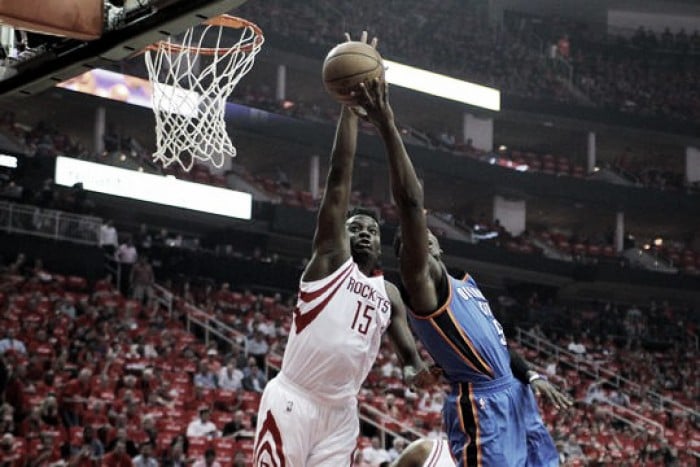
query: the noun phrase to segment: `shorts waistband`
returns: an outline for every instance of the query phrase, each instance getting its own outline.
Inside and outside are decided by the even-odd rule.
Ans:
[[[300,386],[285,375],[283,371],[280,371],[275,378],[287,388],[298,395],[300,397],[310,400],[317,404],[335,407],[344,407],[357,405],[357,398],[352,398],[337,400],[326,398],[321,395],[313,393]]]
[[[452,388],[455,392],[462,388],[463,393],[470,391],[481,394],[489,394],[499,392],[513,385],[517,380],[511,375],[487,381],[453,383]]]

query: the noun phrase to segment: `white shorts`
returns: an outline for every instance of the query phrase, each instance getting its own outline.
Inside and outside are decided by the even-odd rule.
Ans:
[[[426,459],[423,467],[454,467],[455,463],[451,456],[449,446],[447,440],[434,440],[432,444],[433,445],[430,453]]]
[[[280,467],[284,458],[284,467],[339,467],[350,466],[353,452],[356,448],[359,431],[357,401],[340,406],[333,406],[322,403],[296,386],[280,373],[266,385],[259,407],[255,440],[254,467]]]

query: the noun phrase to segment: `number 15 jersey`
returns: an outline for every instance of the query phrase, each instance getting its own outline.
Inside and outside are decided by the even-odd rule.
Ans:
[[[317,399],[334,405],[350,402],[356,397],[377,356],[382,336],[390,321],[391,307],[382,275],[369,277],[362,273],[355,262],[350,257],[342,266],[325,278],[309,282],[300,281],[300,285],[296,308],[293,313],[293,323],[282,362],[282,373],[291,381]]]

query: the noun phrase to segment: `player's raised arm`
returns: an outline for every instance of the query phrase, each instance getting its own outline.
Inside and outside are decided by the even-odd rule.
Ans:
[[[423,190],[401,139],[387,95],[388,88],[385,82],[377,79],[362,85],[360,103],[367,115],[366,118],[376,127],[384,142],[389,162],[391,188],[400,218],[402,247],[400,251],[400,270],[403,283],[411,292],[410,296],[412,309],[417,312],[432,312],[439,306],[440,298],[437,291],[437,283],[441,280],[443,272],[438,262],[433,259],[429,252],[429,236],[424,208],[424,199]]]
[[[343,105],[336,131],[324,193],[318,214],[317,223],[312,246],[312,257],[303,275],[302,280],[309,281],[321,279],[337,268],[350,257],[350,248],[345,227],[345,220],[349,204],[354,158],[356,150],[358,123],[357,117],[348,107]]]
[[[404,381],[407,385],[423,388],[430,387],[435,384],[437,378],[435,374],[431,373],[431,369],[420,357],[417,349],[415,340],[411,334],[407,319],[405,306],[398,290],[395,285],[389,282],[385,281],[385,285],[388,296],[391,302],[391,321],[387,330],[388,335],[401,364]]]

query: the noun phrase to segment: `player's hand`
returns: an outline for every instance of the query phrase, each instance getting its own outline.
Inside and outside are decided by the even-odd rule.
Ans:
[[[361,32],[360,42],[367,43],[368,36],[368,32],[365,30]],[[379,39],[375,36],[369,44],[369,45],[375,49],[377,48],[378,40]],[[347,31],[344,35],[346,39],[347,42],[351,42],[352,40],[351,36]]]
[[[442,370],[438,367],[434,365],[430,367],[424,365],[417,371],[415,367],[408,365],[403,368],[403,373],[404,381],[412,390],[419,389],[426,389],[430,388],[436,384],[442,375]]]
[[[383,78],[377,78],[360,84],[358,89],[351,91],[351,96],[360,104],[352,109],[359,117],[369,122],[378,128],[394,122],[394,114],[388,100],[388,85]]]
[[[537,378],[530,383],[530,385],[537,396],[544,394],[551,403],[559,410],[563,410],[567,409],[573,405],[573,402],[570,397],[557,389],[556,387],[546,380],[542,378]]]

